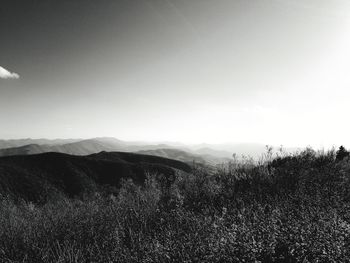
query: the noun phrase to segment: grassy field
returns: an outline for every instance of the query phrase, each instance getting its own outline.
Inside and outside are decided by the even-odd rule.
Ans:
[[[175,180],[150,175],[143,186],[136,185],[131,181],[124,181],[117,195],[112,195],[107,192],[95,193],[76,200],[63,196],[41,205],[28,202],[13,201],[9,198],[3,197],[0,202],[0,262],[186,262],[350,262],[350,162],[347,157],[337,158],[335,151],[316,152],[308,148],[302,152],[291,155],[280,153],[276,155],[269,151],[261,162],[253,162],[249,158],[223,165],[215,172],[199,166],[192,174],[178,173]]]

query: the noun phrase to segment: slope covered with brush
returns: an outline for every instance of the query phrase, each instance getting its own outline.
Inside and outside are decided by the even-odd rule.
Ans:
[[[177,161],[159,157],[119,152],[103,152],[87,156],[75,156],[58,153],[47,153],[35,155],[21,156],[0,157],[0,194],[34,201],[43,201],[56,195],[61,195],[76,196],[95,192],[100,190],[101,187],[108,187],[112,189],[117,189],[122,178],[130,178],[137,183],[142,183],[145,179],[147,173],[151,173],[162,174],[166,176],[174,175],[175,171],[180,170],[188,172],[192,169],[187,164]]]

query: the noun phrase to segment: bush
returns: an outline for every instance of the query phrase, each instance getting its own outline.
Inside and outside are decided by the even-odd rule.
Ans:
[[[149,175],[144,185],[136,185],[130,180],[123,181],[120,188],[88,195],[79,199],[71,199],[61,196],[44,204],[38,204],[16,201],[4,196],[0,202],[0,262],[7,262],[349,262],[350,254],[350,161],[346,158],[339,160],[333,151],[327,152],[315,152],[310,148],[298,154],[279,156],[255,163],[251,160],[226,164],[217,169],[198,168],[191,174],[179,173],[170,181],[166,177]]]

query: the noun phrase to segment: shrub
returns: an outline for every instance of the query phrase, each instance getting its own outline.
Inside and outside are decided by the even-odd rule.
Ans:
[[[144,185],[138,185],[129,180],[123,181],[119,189],[104,188],[99,192],[74,199],[60,196],[43,204],[20,201],[15,201],[8,197],[2,197],[0,201],[0,262],[7,262],[349,262],[350,254],[350,167],[349,160],[336,158],[334,151],[326,152],[315,152],[310,148],[298,154],[270,157],[257,163],[247,159],[227,164],[215,169],[198,168],[191,174],[177,173],[175,178],[169,178],[159,175],[148,175]]]

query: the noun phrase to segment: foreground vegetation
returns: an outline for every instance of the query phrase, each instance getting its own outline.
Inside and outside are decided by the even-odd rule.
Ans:
[[[192,174],[178,173],[176,178],[170,177],[149,175],[144,185],[140,186],[126,179],[117,193],[111,194],[106,186],[106,191],[74,199],[62,196],[43,204],[16,201],[3,197],[0,202],[0,262],[184,262],[350,262],[350,162],[346,154],[332,152],[315,152],[310,148],[300,153],[292,155],[281,154],[273,155],[270,149],[263,160],[257,163],[248,159],[236,160],[213,171],[199,166]]]

